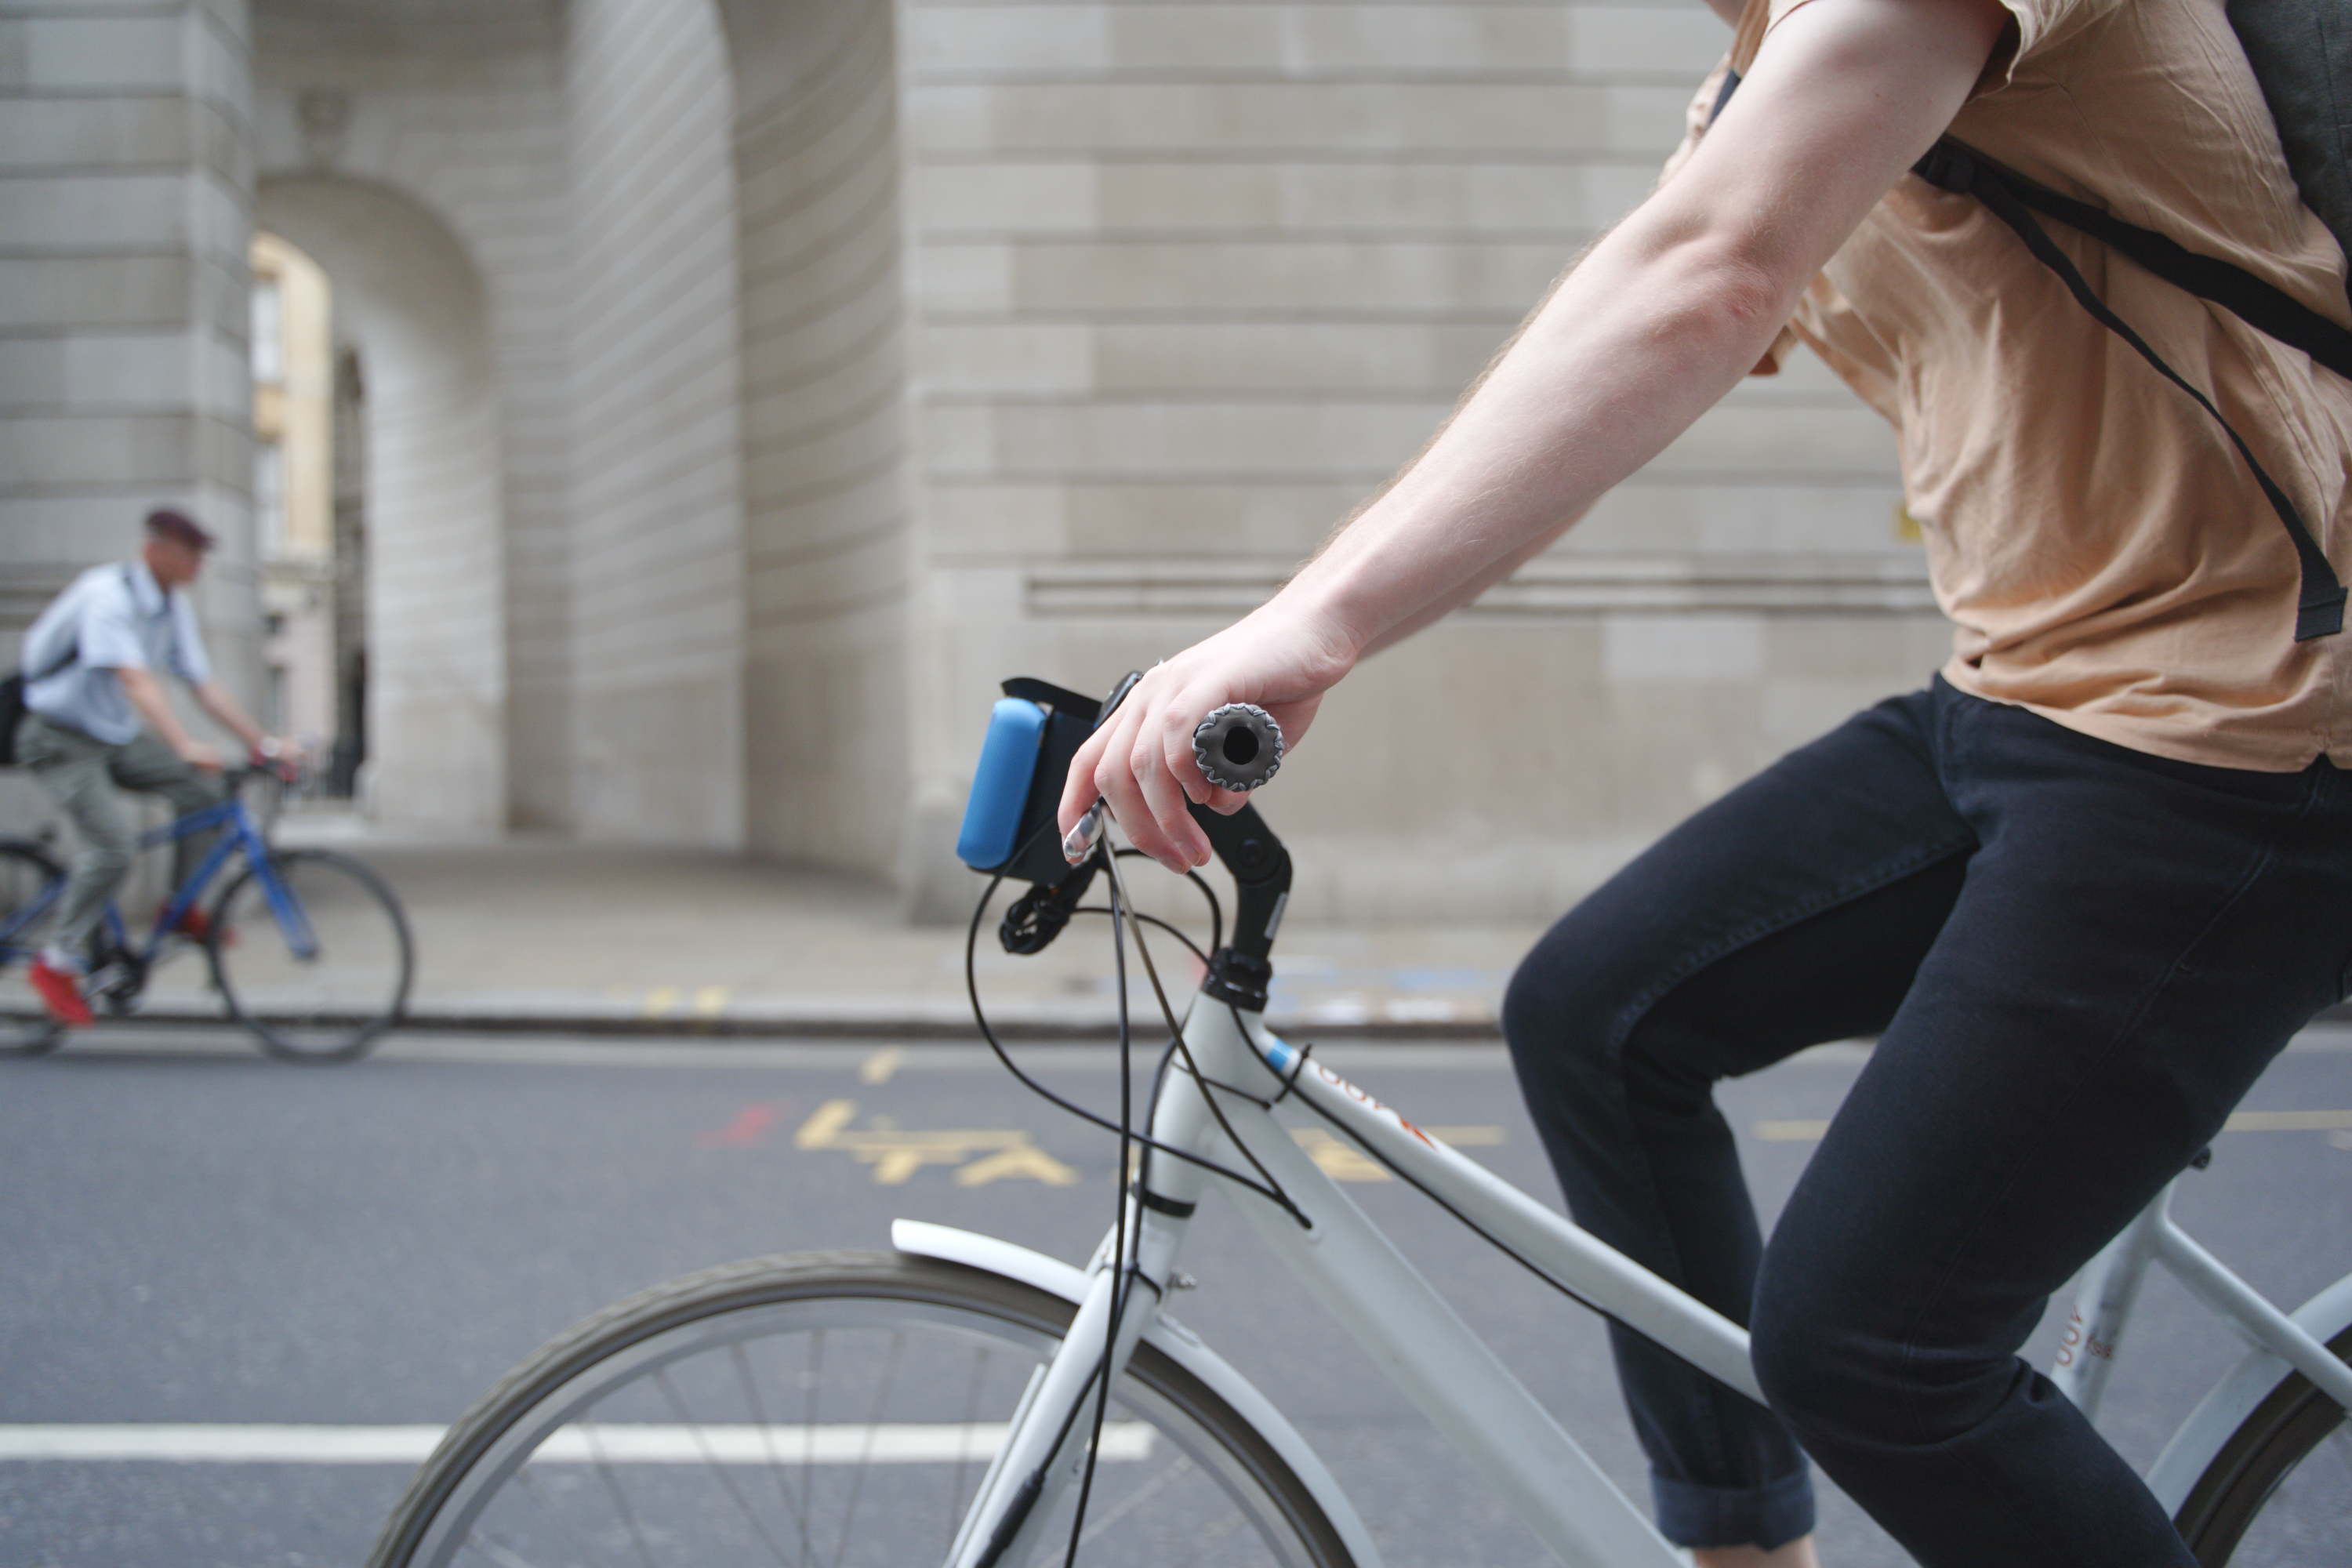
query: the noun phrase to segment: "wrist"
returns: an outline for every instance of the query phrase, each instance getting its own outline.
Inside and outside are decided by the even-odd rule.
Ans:
[[[1350,560],[1326,555],[1304,568],[1266,608],[1277,609],[1291,625],[1293,634],[1321,648],[1335,667],[1330,679],[1336,682],[1375,644],[1395,617],[1383,616],[1380,595]]]

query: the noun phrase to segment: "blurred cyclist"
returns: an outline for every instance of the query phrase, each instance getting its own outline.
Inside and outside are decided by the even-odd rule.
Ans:
[[[81,990],[85,955],[108,899],[124,877],[135,848],[135,836],[114,794],[117,788],[161,794],[182,816],[224,799],[219,751],[188,734],[171,705],[156,672],[167,669],[187,684],[199,706],[244,742],[256,763],[286,755],[291,749],[262,730],[213,676],[185,587],[195,580],[215,538],[182,511],[162,507],[146,517],[143,546],[131,561],[92,567],[79,575],[38,617],[24,637],[26,710],[16,737],[16,757],[74,826],[79,843],[54,921],[28,978],[53,1014],[68,1026],[87,1026],[93,1018]],[[173,883],[183,882],[200,862],[212,836],[194,834],[175,840]],[[177,929],[198,942],[207,936],[206,915],[192,907]]]

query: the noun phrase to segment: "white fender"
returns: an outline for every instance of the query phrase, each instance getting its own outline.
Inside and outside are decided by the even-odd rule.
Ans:
[[[2168,1444],[2148,1473],[2147,1482],[2169,1515],[2178,1510],[2219,1449],[2282,1378],[2294,1369],[2270,1350],[2254,1348],[2199,1404]],[[2352,1324],[2352,1276],[2346,1277],[2315,1296],[2292,1315],[2295,1323],[2324,1344]]]
[[[1328,1518],[1359,1568],[1382,1568],[1380,1554],[1352,1505],[1305,1438],[1247,1379],[1191,1331],[1162,1312],[1145,1332],[1144,1339],[1219,1396],[1266,1441],[1303,1484]],[[900,1219],[892,1222],[892,1242],[901,1252],[956,1263],[1008,1278],[1076,1304],[1085,1293],[1087,1276],[1083,1269],[1020,1246],[974,1233],[923,1222]]]

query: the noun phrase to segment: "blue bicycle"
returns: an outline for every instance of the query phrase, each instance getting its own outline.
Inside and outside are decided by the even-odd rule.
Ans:
[[[221,837],[190,877],[166,900],[148,934],[137,941],[111,901],[84,955],[84,990],[95,1012],[121,1017],[139,1006],[159,968],[200,947],[209,970],[205,981],[181,986],[167,999],[173,1011],[211,1005],[208,992],[274,1056],[300,1061],[348,1060],[363,1053],[401,1016],[413,975],[413,945],[406,920],[394,895],[367,866],[331,851],[275,848],[236,788],[226,801],[143,834],[142,850],[216,829]],[[0,838],[0,1055],[38,1056],[58,1047],[63,1031],[26,979],[67,879],[65,869],[42,841]],[[205,912],[193,937],[182,926],[192,910]],[[233,785],[260,772],[247,768],[230,774]]]

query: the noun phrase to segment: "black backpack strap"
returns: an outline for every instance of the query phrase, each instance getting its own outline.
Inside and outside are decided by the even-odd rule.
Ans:
[[[2337,374],[2352,380],[2352,331],[2314,310],[2270,283],[2231,262],[2190,251],[2159,232],[2127,223],[2097,207],[2056,192],[1996,163],[1953,138],[1946,137],[1914,169],[1924,178],[1947,189],[1958,189],[1937,175],[1955,159],[1992,173],[2020,205],[2091,236],[2159,277],[2202,299],[2220,304],[2272,338],[2301,350]]]
[[[1914,166],[1914,173],[1939,188],[1973,196],[2016,233],[2036,258],[2056,273],[2083,308],[2204,408],[2229,436],[2290,535],[2299,558],[2301,581],[2294,638],[2298,642],[2336,634],[2342,630],[2347,594],[2294,506],[2208,396],[2183,378],[2104,302],[2029,211],[2011,175],[1948,136],[1941,140]],[[2227,298],[2207,293],[2112,239],[2103,230],[2129,231],[2201,267],[2208,278],[2229,273],[2274,298],[2272,303],[2319,323],[2340,340],[2346,364],[2352,364],[2352,336],[2232,265],[2189,253],[2162,237],[2112,219],[2092,208],[2036,187],[2039,194],[2097,220],[2097,227],[2066,216],[2061,218],[2149,266],[2149,269],[2239,313],[2252,325],[2329,362],[2297,339],[2274,331]],[[2141,243],[2151,256],[2164,252]]]

